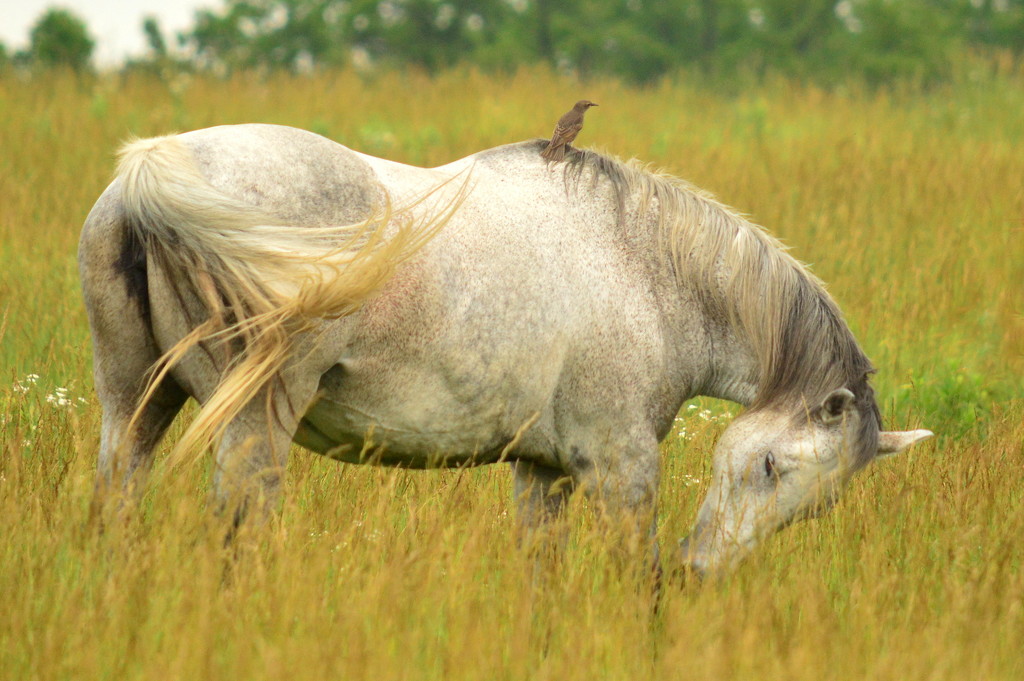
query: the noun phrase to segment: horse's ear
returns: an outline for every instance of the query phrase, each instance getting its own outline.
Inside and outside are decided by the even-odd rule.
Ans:
[[[878,451],[877,455],[879,458],[892,455],[900,452],[919,442],[931,437],[935,434],[928,430],[922,429],[910,431],[883,431],[879,432]]]
[[[830,393],[823,401],[816,411],[816,415],[821,423],[827,426],[835,424],[841,421],[848,410],[852,409],[855,398],[853,393],[849,390],[845,388],[838,388]]]

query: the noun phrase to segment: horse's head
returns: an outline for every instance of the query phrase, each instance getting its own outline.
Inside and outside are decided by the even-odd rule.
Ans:
[[[830,393],[821,403],[796,409],[758,408],[739,416],[722,435],[714,451],[713,478],[690,537],[682,541],[683,561],[699,574],[728,570],[762,539],[794,521],[816,515],[831,508],[853,473],[878,456],[894,454],[932,435],[931,431],[878,432],[872,404],[870,411],[858,406],[853,393],[842,387]]]

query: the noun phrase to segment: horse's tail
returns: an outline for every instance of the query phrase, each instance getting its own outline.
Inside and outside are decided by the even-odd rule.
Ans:
[[[136,412],[137,418],[161,380],[182,356],[199,343],[215,342],[226,348],[243,348],[230,357],[215,390],[171,454],[173,464],[187,451],[213,443],[234,416],[285,366],[296,333],[311,329],[317,320],[350,315],[389,279],[397,265],[419,251],[450,217],[461,199],[462,192],[430,218],[418,223],[401,217],[408,209],[393,211],[383,190],[379,209],[362,223],[327,227],[282,226],[279,219],[216,188],[202,175],[189,148],[176,135],[129,142],[122,148],[117,172],[125,214],[150,259],[160,263],[176,286],[187,287],[202,299],[211,315],[165,353],[156,367]]]

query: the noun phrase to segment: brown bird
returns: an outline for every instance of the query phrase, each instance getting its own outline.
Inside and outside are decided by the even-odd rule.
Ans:
[[[571,144],[583,126],[584,114],[590,107],[599,105],[588,100],[579,100],[573,108],[561,117],[556,124],[551,140],[541,155],[546,159],[557,162],[564,158],[566,146]]]

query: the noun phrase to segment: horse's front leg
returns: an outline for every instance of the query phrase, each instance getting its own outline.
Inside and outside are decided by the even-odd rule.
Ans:
[[[568,542],[569,527],[564,517],[565,506],[574,488],[573,480],[562,470],[542,466],[526,461],[517,461],[512,464],[515,480],[514,491],[517,508],[517,542],[532,560],[533,586],[538,589],[553,577],[557,579],[565,549]]]
[[[616,559],[626,566],[639,562],[648,564],[656,579],[660,577],[659,551],[656,538],[657,526],[656,500],[660,474],[660,457],[656,439],[652,437],[639,444],[635,442],[623,442],[614,447],[605,446],[588,451],[581,448],[571,472],[576,483],[594,503],[599,515],[599,523]]]
[[[568,528],[560,520],[566,503],[574,488],[573,480],[563,471],[538,465],[527,461],[518,461],[512,464],[515,478],[514,491],[517,508],[517,538],[520,544],[531,551],[543,550],[546,546],[556,550],[563,549],[567,539]]]

